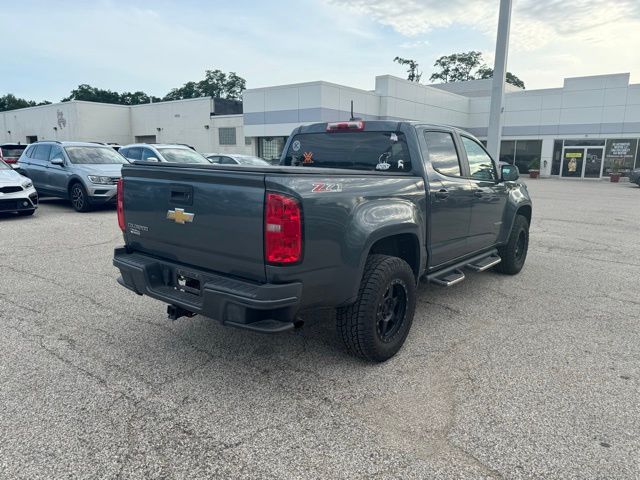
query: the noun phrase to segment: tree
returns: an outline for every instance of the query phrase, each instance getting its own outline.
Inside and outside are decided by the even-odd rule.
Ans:
[[[120,104],[120,94],[117,92],[93,87],[87,84],[81,84],[75,89],[71,91],[69,96],[62,99],[62,102],[73,100],[79,100],[103,103]]]
[[[140,91],[134,92],[124,92],[119,95],[120,99],[119,103],[123,105],[136,105],[162,101],[162,99],[154,96],[150,96],[144,92]]]
[[[508,83],[520,88],[525,89],[525,83],[515,75],[510,72],[507,72],[505,78],[506,83]],[[477,74],[477,79],[487,79],[493,77],[493,69],[485,65],[484,65],[478,69]]]
[[[433,73],[430,78],[431,81],[441,81],[446,83],[492,78],[493,74],[493,69],[484,64],[481,52],[475,51],[459,53],[439,57],[433,65],[440,70]],[[511,72],[506,72],[506,82],[521,88],[525,88],[524,82]]]
[[[172,89],[164,98],[164,100],[175,100],[188,98],[207,97],[234,99],[239,99],[246,87],[246,80],[231,71],[228,75],[217,69],[215,70],[206,70],[204,79],[197,82],[187,82],[181,87]]]
[[[35,101],[31,100],[27,100],[19,98],[12,94],[10,93],[0,97],[0,111],[6,111],[23,108],[42,105],[50,104],[52,102],[46,101],[36,103]]]
[[[419,64],[415,61],[411,59],[405,59],[397,56],[396,56],[393,61],[401,65],[406,65],[409,67],[407,71],[408,74],[407,79],[413,82],[419,83],[423,72],[419,72],[418,69]]]
[[[440,80],[446,83],[461,81],[466,81],[475,79],[472,71],[476,68],[481,65],[481,52],[474,51],[453,54],[439,57],[434,64],[435,67],[440,68],[440,72],[435,72],[431,75],[430,80],[435,81]]]

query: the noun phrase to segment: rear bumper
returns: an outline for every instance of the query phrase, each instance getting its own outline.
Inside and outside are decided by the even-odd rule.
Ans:
[[[128,253],[125,248],[117,248],[114,252],[113,264],[120,270],[121,276],[117,281],[122,285],[140,295],[146,295],[182,309],[218,320],[225,325],[269,333],[284,331],[294,327],[294,320],[300,304],[302,289],[301,283],[277,284],[258,284],[207,272],[137,252]],[[199,281],[199,288],[186,291],[177,286],[176,278],[179,273]]]

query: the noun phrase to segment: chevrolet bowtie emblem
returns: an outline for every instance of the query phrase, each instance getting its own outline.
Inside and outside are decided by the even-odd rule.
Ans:
[[[195,215],[192,213],[188,213],[183,210],[185,209],[177,208],[174,210],[168,210],[166,219],[172,220],[179,224],[183,224],[192,222]]]

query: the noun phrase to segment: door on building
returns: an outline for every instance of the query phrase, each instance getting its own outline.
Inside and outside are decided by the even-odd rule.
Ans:
[[[565,147],[563,151],[562,160],[561,173],[562,177],[577,178],[600,178],[602,174],[603,158],[603,148],[599,147]]]

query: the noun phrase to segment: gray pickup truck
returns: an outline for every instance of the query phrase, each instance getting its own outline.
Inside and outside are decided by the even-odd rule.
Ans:
[[[170,319],[201,314],[231,326],[273,334],[301,326],[305,311],[321,307],[336,308],[337,330],[351,353],[372,361],[386,361],[402,347],[412,323],[416,301],[416,285],[421,280],[448,287],[465,279],[464,268],[480,272],[493,267],[500,272],[514,275],[522,269],[527,253],[532,207],[526,186],[518,182],[518,169],[510,164],[498,167],[478,140],[458,128],[409,122],[381,121],[349,121],[297,127],[289,137],[279,166],[184,165],[135,162],[122,168],[123,179],[118,186],[118,219],[126,245],[116,249],[113,262],[122,274],[118,281],[133,292],[167,302]]]

